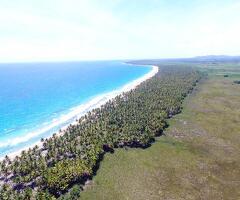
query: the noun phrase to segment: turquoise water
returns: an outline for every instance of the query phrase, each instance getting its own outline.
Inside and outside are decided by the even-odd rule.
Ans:
[[[35,143],[43,137],[48,137],[65,125],[69,123],[72,119],[61,120],[61,123],[57,123],[61,117],[64,119],[64,116],[71,112],[73,108],[87,102],[97,96],[120,88],[124,85],[146,74],[151,70],[151,66],[145,66],[129,65],[115,61],[100,62],[75,62],[53,63],[0,64],[0,153],[0,157]],[[50,124],[51,128],[46,129]]]

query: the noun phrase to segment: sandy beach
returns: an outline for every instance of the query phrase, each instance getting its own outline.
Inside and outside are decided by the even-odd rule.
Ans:
[[[156,66],[152,66],[152,70],[148,73],[141,77],[125,85],[119,89],[115,90],[111,92],[100,95],[94,98],[86,103],[73,108],[71,110],[68,114],[61,116],[60,118],[53,122],[49,125],[37,131],[26,134],[26,136],[20,138],[16,138],[10,142],[14,144],[27,141],[31,138],[41,134],[52,129],[53,128],[62,124],[69,122],[68,124],[63,126],[59,128],[60,129],[61,128],[62,132],[58,132],[57,135],[59,136],[62,134],[64,134],[64,130],[69,126],[69,124],[75,124],[77,119],[78,119],[89,111],[90,111],[95,108],[99,108],[100,107],[110,100],[123,93],[123,92],[127,92],[131,90],[136,88],[138,85],[154,76],[158,71],[158,67]],[[31,145],[9,154],[8,155],[10,159],[14,159],[16,155],[20,155],[23,150],[26,150],[33,147],[37,144],[40,148],[42,144],[41,140],[38,142]],[[1,160],[5,157],[1,157],[0,160]],[[51,137],[50,135],[48,138]]]

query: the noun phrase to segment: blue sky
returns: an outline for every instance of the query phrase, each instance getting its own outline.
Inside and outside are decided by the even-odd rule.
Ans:
[[[43,0],[39,1],[29,0],[0,0],[0,62],[39,61],[84,60],[121,59],[161,58],[184,57],[188,57],[200,55],[215,54],[221,54],[240,55],[240,0],[234,0],[162,0],[49,0]]]

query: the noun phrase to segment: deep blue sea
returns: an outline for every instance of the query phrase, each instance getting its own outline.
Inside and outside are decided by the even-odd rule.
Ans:
[[[32,63],[10,64],[0,64],[0,157],[35,143],[43,137],[48,137],[65,125],[70,121],[65,121],[60,124],[59,123],[53,124],[72,111],[74,107],[84,104],[95,97],[102,94],[107,93],[120,88],[126,84],[142,76],[151,71],[151,66],[145,66],[129,65],[116,61],[103,61],[99,62],[73,62],[51,63]],[[47,127],[52,124],[51,128],[44,131],[44,127]]]

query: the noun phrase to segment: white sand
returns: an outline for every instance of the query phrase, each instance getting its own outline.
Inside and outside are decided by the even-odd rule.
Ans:
[[[131,90],[136,88],[140,83],[149,79],[155,75],[158,71],[158,67],[156,66],[152,66],[152,70],[150,72],[143,76],[125,85],[119,89],[111,92],[100,95],[96,97],[84,104],[82,104],[72,109],[71,110],[68,114],[62,116],[58,119],[54,121],[49,125],[37,131],[26,134],[26,136],[20,138],[20,137],[14,139],[8,142],[8,145],[15,145],[22,142],[25,142],[34,137],[52,129],[53,128],[64,123],[64,122],[71,121],[71,125],[76,123],[76,119],[78,119],[89,111],[90,111],[95,108],[99,108],[100,107],[110,100],[123,93],[123,92],[127,92]],[[42,146],[42,141],[41,143],[40,141],[36,143],[24,148],[9,154],[8,155],[10,159],[14,159],[16,155],[20,155],[23,150],[27,150],[37,145],[40,147]],[[58,132],[57,135],[63,134],[65,129],[69,126],[70,122],[69,124],[63,127],[61,127],[62,133]],[[0,160],[4,158],[2,157]]]

